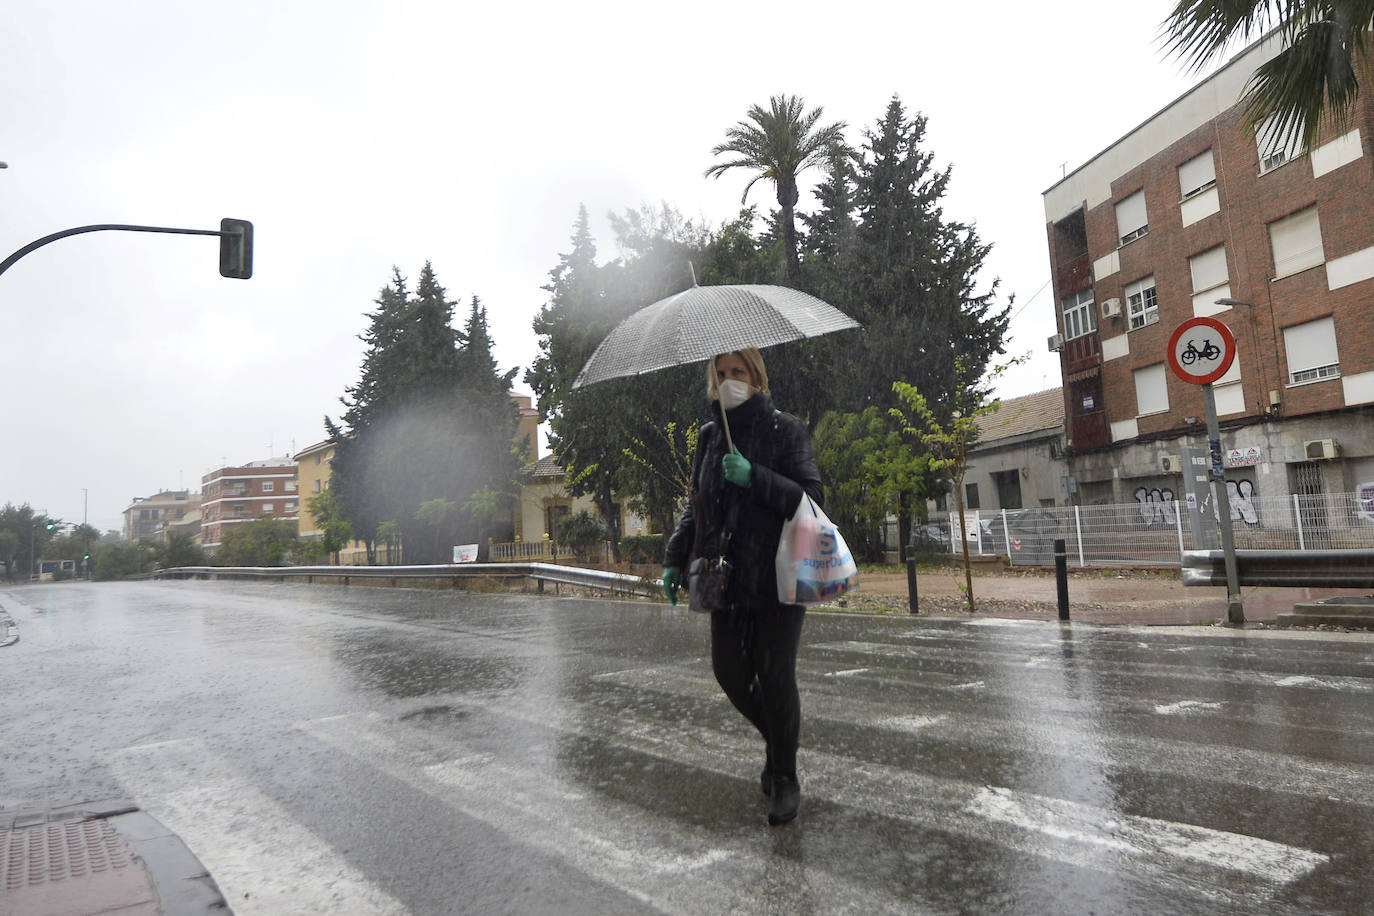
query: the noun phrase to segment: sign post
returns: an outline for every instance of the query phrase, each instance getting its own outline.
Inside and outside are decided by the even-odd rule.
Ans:
[[[1167,356],[1170,367],[1176,375],[1184,381],[1202,387],[1208,440],[1212,490],[1218,515],[1227,583],[1227,622],[1236,626],[1244,623],[1243,607],[1239,589],[1233,530],[1215,400],[1212,384],[1230,369],[1236,354],[1235,339],[1228,327],[1217,319],[1209,317],[1194,317],[1183,322],[1175,329],[1169,341]]]

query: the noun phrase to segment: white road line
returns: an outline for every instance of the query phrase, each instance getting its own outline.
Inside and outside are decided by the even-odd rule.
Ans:
[[[966,837],[1065,864],[1118,874],[1132,874],[1152,885],[1171,888],[1216,902],[1222,900],[1244,912],[1269,901],[1288,875],[1300,876],[1328,859],[1321,853],[1204,827],[1122,815],[1112,810],[1063,801],[1058,811],[1074,813],[1074,822],[1062,825],[1061,836],[1053,835],[1047,819],[1031,827],[981,809],[975,804],[987,787],[983,785],[802,749],[803,798],[821,798],[842,806]],[[614,744],[700,770],[738,776],[739,761],[758,751],[757,742],[744,735],[733,735],[694,726],[674,726],[616,717],[589,717],[580,720],[577,735],[602,738]],[[1085,843],[1074,832],[1084,820],[1101,824],[1130,822],[1135,832],[1128,843],[1108,857],[1102,842]],[[1226,861],[1193,854],[1200,838],[1219,843],[1227,851],[1254,843],[1270,852],[1256,860]],[[488,713],[560,730],[533,709],[527,710],[501,703],[479,702]],[[996,789],[1026,808],[1045,807],[1038,796],[1009,789]],[[1234,880],[1238,870],[1259,882],[1247,886]],[[1291,863],[1287,870],[1274,863]]]
[[[1145,817],[1116,814],[1092,806],[987,786],[978,792],[967,808],[972,813],[1054,838],[1102,846],[1123,854],[1136,856],[1162,854],[1248,874],[1273,885],[1286,885],[1330,861],[1328,855],[1243,835]]]
[[[362,916],[390,916],[408,913],[407,908],[370,882],[324,842],[289,816],[285,811],[198,740],[186,739],[127,748],[112,753],[112,766],[121,783],[140,806],[181,837],[208,870],[237,916],[315,916],[322,913],[347,913]]]
[[[1154,713],[1161,715],[1168,715],[1189,714],[1202,711],[1213,712],[1220,711],[1223,707],[1223,703],[1189,700],[1184,700],[1169,704],[1154,705]]]
[[[580,872],[667,914],[709,914],[793,909],[778,898],[778,888],[805,889],[808,897],[795,899],[796,909],[911,914],[910,901],[892,901],[837,874],[818,887],[815,863],[791,862],[774,854],[771,842],[759,843],[765,828],[760,804],[757,831],[724,835],[661,817],[647,816],[642,808],[579,787],[559,777],[555,768],[535,768],[524,760],[502,758],[449,737],[442,738],[374,715],[348,716],[298,723],[303,732],[463,813],[548,856],[561,859]],[[557,733],[572,734],[538,709],[517,720]],[[642,738],[633,744],[660,748],[652,729],[629,721],[624,727]],[[473,707],[498,715],[504,711],[493,703],[471,703]]]

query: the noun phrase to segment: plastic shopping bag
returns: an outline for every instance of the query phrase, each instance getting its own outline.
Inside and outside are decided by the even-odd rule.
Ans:
[[[858,587],[857,566],[841,534],[809,496],[803,494],[803,499],[791,518],[784,524],[775,563],[779,601],[785,604],[815,604],[832,599]]]

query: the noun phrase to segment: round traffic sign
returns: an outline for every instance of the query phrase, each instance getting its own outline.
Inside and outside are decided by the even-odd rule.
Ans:
[[[1226,325],[1213,317],[1194,317],[1183,322],[1175,329],[1169,341],[1167,356],[1170,367],[1176,375],[1186,382],[1199,385],[1208,384],[1222,377],[1230,368],[1236,356],[1236,344],[1234,336]]]

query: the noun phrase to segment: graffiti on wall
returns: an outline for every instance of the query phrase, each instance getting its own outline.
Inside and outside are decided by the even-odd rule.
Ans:
[[[1134,496],[1139,504],[1139,510],[1143,523],[1148,527],[1159,525],[1174,525],[1177,521],[1177,506],[1173,491],[1168,488],[1149,488],[1142,486],[1135,489]]]
[[[1143,524],[1148,527],[1176,524],[1178,508],[1173,491],[1169,488],[1151,488],[1140,486],[1134,492]],[[1226,480],[1232,521],[1240,521],[1251,526],[1258,526],[1260,522],[1256,499],[1255,485],[1250,479]],[[1219,522],[1219,507],[1214,506],[1212,512]]]

